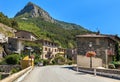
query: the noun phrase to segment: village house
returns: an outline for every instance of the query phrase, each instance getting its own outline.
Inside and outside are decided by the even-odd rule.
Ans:
[[[0,34],[0,58],[2,58],[5,53],[4,54],[3,44],[8,42],[8,36],[7,38],[4,34]]]
[[[37,40],[37,37],[32,33],[27,31],[19,30],[16,32],[15,33],[15,37],[9,37],[8,40],[8,44],[7,48],[9,48],[5,50],[8,52],[9,52],[19,53],[20,55],[21,51],[23,51],[25,46],[24,43],[25,41],[29,42],[33,42]]]
[[[15,37],[18,38],[26,40],[34,41],[37,40],[37,36],[35,35],[31,32],[26,31],[22,30],[17,30],[19,31],[15,32]]]
[[[59,45],[57,43],[46,40],[38,40],[37,42],[42,44],[42,53],[41,58],[44,59],[51,59],[55,57],[55,55],[59,53],[63,56],[65,55],[65,49],[63,48],[59,48]]]
[[[78,52],[77,62],[80,66],[84,66],[89,67],[89,61],[88,59],[84,59],[83,56],[85,56],[85,54],[89,51],[95,51],[96,55],[95,57],[97,58],[95,59],[100,58],[97,60],[93,60],[94,65],[93,63],[93,65],[96,67],[97,66],[103,66],[107,65],[112,61],[113,57],[114,56],[115,56],[117,52],[116,51],[116,43],[119,43],[120,42],[120,38],[116,35],[109,35],[99,34],[99,31],[97,34],[93,34],[79,35],[76,36],[77,44],[77,54]]]
[[[60,53],[60,55],[65,56],[65,50],[67,49],[61,48],[59,47],[58,44],[51,41],[43,40],[37,40],[37,37],[32,33],[27,31],[17,30],[19,31],[15,32],[15,37],[14,38],[10,37],[8,39],[8,45],[6,51],[7,51],[11,52],[9,51],[20,54],[22,53],[20,52],[24,50],[26,46],[25,47],[25,42],[33,42],[39,44],[43,45],[42,46],[42,47],[41,50],[42,48],[42,53],[41,58],[44,59],[53,59],[51,58],[55,57],[56,54]]]
[[[21,53],[22,50],[23,52],[25,45],[24,47],[24,42],[27,41],[28,41],[28,40],[17,38],[13,38],[9,37],[8,40],[8,44],[7,48],[9,48],[5,50],[9,53],[15,52],[14,53],[22,54]]]
[[[6,43],[8,40],[8,36],[7,38],[4,34],[0,34],[0,43],[3,44],[1,43]]]
[[[64,57],[66,57],[66,49],[64,48],[58,47],[58,54],[59,54]]]
[[[75,61],[76,63],[77,57],[77,49],[75,48],[71,48],[73,49],[68,49],[66,50],[67,58]]]

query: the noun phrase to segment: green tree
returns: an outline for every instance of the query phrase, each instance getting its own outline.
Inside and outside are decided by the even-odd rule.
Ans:
[[[119,43],[116,43],[115,47],[116,49],[115,50],[116,52],[116,56],[115,59],[116,57],[115,61],[119,61],[120,59],[120,52]]]
[[[20,58],[21,57],[17,54],[10,54],[12,55],[8,55],[5,59],[6,63],[12,65],[19,64]]]
[[[53,64],[65,64],[65,60],[67,60],[62,56],[59,55],[61,54],[56,54],[56,57],[52,60]]]

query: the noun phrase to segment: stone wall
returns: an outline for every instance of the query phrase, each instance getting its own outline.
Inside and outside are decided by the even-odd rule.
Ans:
[[[77,55],[77,66],[88,67],[90,67],[90,58],[85,56]],[[96,58],[92,57],[92,65],[93,69],[95,67],[102,67],[102,59],[98,58]]]
[[[19,65],[0,65],[0,71],[3,72],[8,73],[12,70],[10,69],[16,68],[21,69],[21,66]]]

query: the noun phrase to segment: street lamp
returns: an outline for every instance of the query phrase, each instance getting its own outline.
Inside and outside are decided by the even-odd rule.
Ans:
[[[92,68],[92,57],[90,57],[90,68]],[[89,42],[90,52],[92,47],[92,42]]]
[[[89,42],[89,46],[91,50],[92,47],[92,42]]]
[[[110,47],[109,45],[107,49],[105,49],[105,56],[106,60],[105,63],[105,67],[108,68],[108,57],[109,53],[108,52],[110,51]]]
[[[33,51],[33,48],[29,47],[26,47],[27,50],[29,50],[29,59],[31,55],[31,51]],[[31,59],[31,67],[32,65],[32,57]]]
[[[27,50],[29,50],[29,58],[31,54],[32,53],[30,52],[34,50],[30,47],[26,47]]]

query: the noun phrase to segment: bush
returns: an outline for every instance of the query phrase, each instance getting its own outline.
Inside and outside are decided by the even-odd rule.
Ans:
[[[58,56],[56,57],[52,60],[53,65],[54,64],[61,64],[59,65],[65,64],[65,60],[67,60],[65,58],[61,56]]]
[[[6,63],[12,65],[19,64],[20,56],[17,54],[11,54],[13,55],[8,55],[5,59]]]
[[[40,61],[41,60],[35,59],[34,62],[35,65],[37,65]]]
[[[68,60],[67,63],[68,65],[72,65],[73,63],[73,61],[72,60]]]
[[[46,66],[44,65],[49,65],[49,60],[43,60],[43,65]]]
[[[1,61],[0,64],[1,65],[6,65],[7,64],[5,60],[5,59]]]
[[[2,79],[2,75],[0,73],[0,81]]]
[[[18,72],[17,71],[14,67],[11,71],[11,74]]]
[[[108,68],[113,69],[115,69],[115,65],[114,64],[110,64],[109,63]]]
[[[118,62],[113,62],[111,63],[115,65],[115,68],[120,68],[120,61],[116,61]]]
[[[21,70],[17,68],[13,68],[11,71],[11,75],[12,74],[16,73]]]
[[[52,59],[52,63],[53,65],[57,64],[54,59],[53,61]]]

